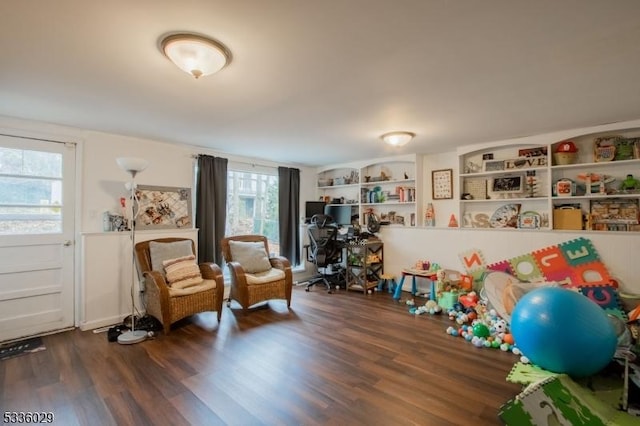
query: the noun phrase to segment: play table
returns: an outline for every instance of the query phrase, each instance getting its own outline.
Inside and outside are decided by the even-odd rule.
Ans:
[[[401,271],[402,276],[394,292],[393,297],[396,300],[400,300],[403,284],[406,276],[411,276],[412,282],[411,295],[413,296],[417,295],[417,286],[416,279],[417,277],[424,278],[428,280],[432,283],[437,280],[436,273],[438,272],[429,270],[422,270],[410,268],[406,268]],[[429,297],[436,297],[433,294]]]

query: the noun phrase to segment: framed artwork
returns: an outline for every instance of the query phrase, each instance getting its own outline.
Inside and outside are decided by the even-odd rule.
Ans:
[[[138,199],[138,214],[136,220],[136,229],[158,229],[193,228],[191,200],[191,188],[137,185],[136,195]]]
[[[518,174],[518,175],[501,176],[492,178],[491,181],[491,191],[495,193],[506,193],[510,194],[521,193],[524,191],[524,186],[525,180],[523,175]]]
[[[453,169],[443,169],[441,170],[432,170],[432,199],[436,200],[441,199],[453,199]]]
[[[483,171],[485,172],[500,171],[504,170],[505,167],[504,160],[484,160],[483,163]]]

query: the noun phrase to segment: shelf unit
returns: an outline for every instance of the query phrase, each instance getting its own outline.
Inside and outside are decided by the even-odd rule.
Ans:
[[[613,216],[621,206],[624,211],[633,215],[633,203],[637,206],[640,200],[640,190],[620,192],[619,184],[628,175],[640,176],[640,129],[620,130],[587,134],[541,144],[505,144],[458,151],[459,163],[460,206],[461,228],[487,228],[547,230],[558,229],[560,220],[554,225],[553,213],[557,208],[574,206],[586,218],[584,228],[581,223],[579,227],[586,230],[620,230],[635,231],[640,230],[636,218],[624,220],[608,219],[609,226],[595,218],[602,217],[603,206],[610,206]],[[615,136],[637,146],[632,159],[615,159],[611,161],[595,161],[594,146],[596,139]],[[578,148],[574,164],[556,164],[553,154],[560,144],[569,140]],[[591,194],[579,178],[588,174],[606,177],[605,192],[600,194],[599,187],[591,185]],[[558,191],[563,194],[563,188],[569,188],[566,196],[558,196]],[[600,216],[591,216],[595,207]]]
[[[515,144],[506,146],[488,147],[459,155],[460,165],[459,185],[461,196],[459,217],[462,218],[459,225],[464,228],[495,228],[518,229],[519,213],[527,213],[528,220],[521,226],[530,226],[537,229],[550,229],[549,192],[549,165],[550,159],[548,146],[526,145]],[[526,153],[531,157],[523,157]]]
[[[380,241],[367,241],[347,244],[346,249],[347,256],[346,261],[346,289],[361,291],[366,294],[371,289],[377,286],[383,272],[383,243]]]
[[[422,184],[422,159],[416,155],[405,155],[336,166],[319,170],[317,184],[318,197],[332,204],[351,204],[353,208],[352,214],[359,214],[359,224],[366,227],[366,218],[368,211],[376,214],[383,224],[394,226],[418,226],[422,223],[420,218],[421,192],[418,187]]]
[[[634,190],[623,190],[621,186],[627,175],[633,175],[637,180],[640,176],[640,128],[586,135],[570,139],[578,149],[576,160],[573,164],[551,165],[552,191],[551,201],[553,209],[565,204],[572,204],[579,208],[586,219],[584,224],[585,230],[602,231],[640,231],[638,212],[640,208],[640,185]],[[627,157],[621,159],[622,149],[611,161],[599,161],[595,151],[595,140],[608,138],[614,146],[617,140],[635,145],[635,150],[631,149]],[[558,181],[571,182],[571,196],[559,196],[556,189]],[[591,179],[592,183],[590,191],[585,181],[588,175]],[[551,145],[552,150],[556,149],[560,142]],[[603,182],[602,188],[599,181]]]

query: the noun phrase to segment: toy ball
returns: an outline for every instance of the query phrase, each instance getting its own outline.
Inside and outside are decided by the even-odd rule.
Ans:
[[[505,333],[502,339],[504,342],[509,344],[512,345],[514,344],[514,340],[513,335],[509,333]]]
[[[473,334],[476,336],[483,337],[487,337],[490,335],[490,331],[488,327],[485,324],[481,323],[476,323],[473,327]]]
[[[494,328],[497,333],[502,333],[506,332],[507,328],[507,326],[506,321],[501,319],[502,320],[497,320],[495,323]]]
[[[530,362],[555,373],[564,373],[576,377],[585,377],[598,372],[610,362],[616,350],[617,339],[614,327],[604,310],[584,295],[559,287],[541,287],[526,294],[518,301],[512,313],[511,328],[515,343]]]
[[[510,345],[507,343],[503,343],[500,345],[500,349],[505,352],[510,350]]]

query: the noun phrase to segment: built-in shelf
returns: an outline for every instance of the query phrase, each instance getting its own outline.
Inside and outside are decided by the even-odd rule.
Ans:
[[[318,197],[335,206],[335,200],[344,200],[344,204],[349,204],[358,208],[359,223],[363,226],[367,226],[367,219],[370,214],[375,214],[381,222],[388,222],[392,225],[403,226],[415,226],[419,224],[421,212],[422,159],[417,155],[405,155],[323,168],[318,171],[317,184]],[[383,199],[387,201],[381,202],[371,201]],[[391,195],[392,199],[388,200]]]
[[[486,228],[486,217],[490,217],[492,229],[499,229],[506,222],[505,229],[510,231],[555,229],[562,230],[640,231],[636,212],[640,210],[640,190],[620,192],[620,183],[629,175],[640,177],[640,129],[623,129],[615,131],[581,135],[561,140],[553,140],[539,145],[512,143],[458,150],[460,170],[467,173],[459,173],[459,185],[460,189],[459,212],[462,227],[473,227]],[[618,154],[598,157],[596,142],[604,140],[613,146],[619,144],[622,148]],[[569,140],[576,149],[569,161],[554,157],[554,153]],[[585,176],[591,176],[599,180],[603,176],[605,194],[601,193],[600,187],[592,183],[589,194],[586,189]],[[560,218],[568,214],[573,215],[572,225],[568,225]],[[524,213],[537,217],[527,222],[519,220]],[[573,209],[572,213],[556,211],[559,207]],[[608,224],[621,226],[603,226],[603,214]],[[526,163],[537,163],[532,168]],[[509,220],[508,215],[518,215]],[[559,216],[554,220],[554,213]]]

